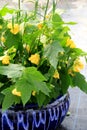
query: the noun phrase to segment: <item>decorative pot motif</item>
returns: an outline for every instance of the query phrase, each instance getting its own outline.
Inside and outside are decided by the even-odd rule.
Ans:
[[[70,99],[69,94],[67,94],[65,95],[60,97],[53,102],[49,104],[44,108],[42,108],[38,110],[37,108],[31,109],[33,107],[29,106],[27,110],[26,109],[18,110],[18,108],[12,108],[2,113],[0,109],[0,130],[55,130],[57,126],[58,127],[61,124],[66,115],[69,108],[70,103]]]

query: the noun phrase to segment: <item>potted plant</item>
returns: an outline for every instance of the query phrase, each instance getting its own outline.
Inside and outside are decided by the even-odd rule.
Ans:
[[[81,74],[80,70],[83,69],[83,64],[81,61],[81,57],[86,57],[87,53],[79,48],[77,48],[69,33],[70,30],[68,24],[73,24],[73,22],[65,22],[61,17],[55,10],[55,2],[53,2],[53,9],[51,14],[47,15],[47,11],[49,2],[49,0],[47,0],[47,4],[46,6],[44,15],[39,16],[38,9],[38,1],[35,2],[35,10],[28,12],[20,9],[20,0],[19,1],[19,9],[21,10],[10,9],[5,6],[0,10],[0,109],[1,107],[0,116],[0,129],[3,130],[37,130],[52,130],[60,124],[63,120],[68,110],[70,101],[69,94],[67,93],[70,86],[73,87],[78,86],[82,91],[87,92],[87,83],[85,79],[84,75]],[[12,14],[12,18],[7,18],[4,16],[8,13]]]

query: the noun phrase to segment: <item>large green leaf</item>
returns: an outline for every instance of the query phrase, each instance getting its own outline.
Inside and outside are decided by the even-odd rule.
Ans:
[[[2,110],[4,111],[10,107],[12,106],[10,105],[13,105],[15,103],[19,103],[20,101],[20,97],[16,96],[12,94],[13,86],[10,88],[8,88],[2,92],[5,94],[5,97],[2,104]]]
[[[30,99],[32,91],[40,92],[38,91],[40,91],[46,95],[49,95],[50,90],[49,89],[44,81],[46,81],[45,77],[38,71],[37,70],[35,67],[30,67],[26,68],[23,72],[23,73],[20,79],[18,79],[20,80],[16,82],[15,87],[16,87],[18,91],[20,91],[22,95],[21,96],[23,104],[26,104],[29,99]]]
[[[31,94],[34,89],[34,87],[31,83],[30,79],[27,79],[30,77],[25,78],[27,77],[23,77],[17,82],[16,82],[15,86],[17,89],[17,90],[21,92],[21,98],[24,105],[25,105],[30,98],[31,96]]]
[[[44,55],[47,59],[48,58],[49,61],[52,66],[56,69],[58,61],[58,53],[64,51],[64,50],[60,45],[58,42],[59,41],[57,41],[53,42],[53,43],[48,45],[44,50]]]
[[[0,74],[5,75],[9,78],[14,78],[12,79],[20,77],[22,73],[22,70],[25,68],[21,65],[15,64],[10,64],[7,66],[0,66]]]
[[[73,78],[73,85],[78,87],[83,91],[86,93],[87,93],[87,81],[86,81],[84,76],[80,73],[76,73],[74,77]]]

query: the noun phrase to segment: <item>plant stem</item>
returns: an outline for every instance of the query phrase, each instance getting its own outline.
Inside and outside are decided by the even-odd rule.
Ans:
[[[53,15],[55,13],[56,5],[57,4],[56,0],[53,0]]]
[[[38,0],[36,0],[35,5],[35,17],[36,17],[38,10]]]
[[[46,9],[45,10],[44,17],[44,21],[45,21],[48,8],[49,2],[49,0],[47,0]]]
[[[18,0],[18,9],[20,10],[21,7],[20,4],[21,3],[20,0]]]
[[[21,2],[22,1],[18,0],[18,17],[20,17],[20,12],[21,6]]]

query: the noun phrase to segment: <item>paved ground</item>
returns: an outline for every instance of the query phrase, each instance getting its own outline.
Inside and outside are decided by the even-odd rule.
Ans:
[[[61,16],[67,21],[73,21],[77,22],[77,24],[73,26],[70,26],[71,30],[71,33],[72,37],[78,46],[84,50],[87,51],[87,0],[60,0],[57,6],[58,6],[59,9],[63,9],[64,11],[63,15]],[[77,88],[73,89],[70,88],[69,90],[71,98],[71,102],[70,109],[69,111],[71,112],[70,116],[67,116],[62,124],[60,128],[56,129],[59,130],[87,130],[87,95],[82,92]],[[2,7],[5,3],[9,3],[7,4],[12,7],[17,7],[16,3],[16,0],[12,0],[14,1],[12,3],[11,0],[0,0],[0,7]],[[84,70],[83,71],[84,74],[87,78],[87,65],[86,65]],[[22,7],[25,8],[30,8],[29,4],[25,3],[26,4]],[[44,0],[39,0],[42,2],[44,2]]]

